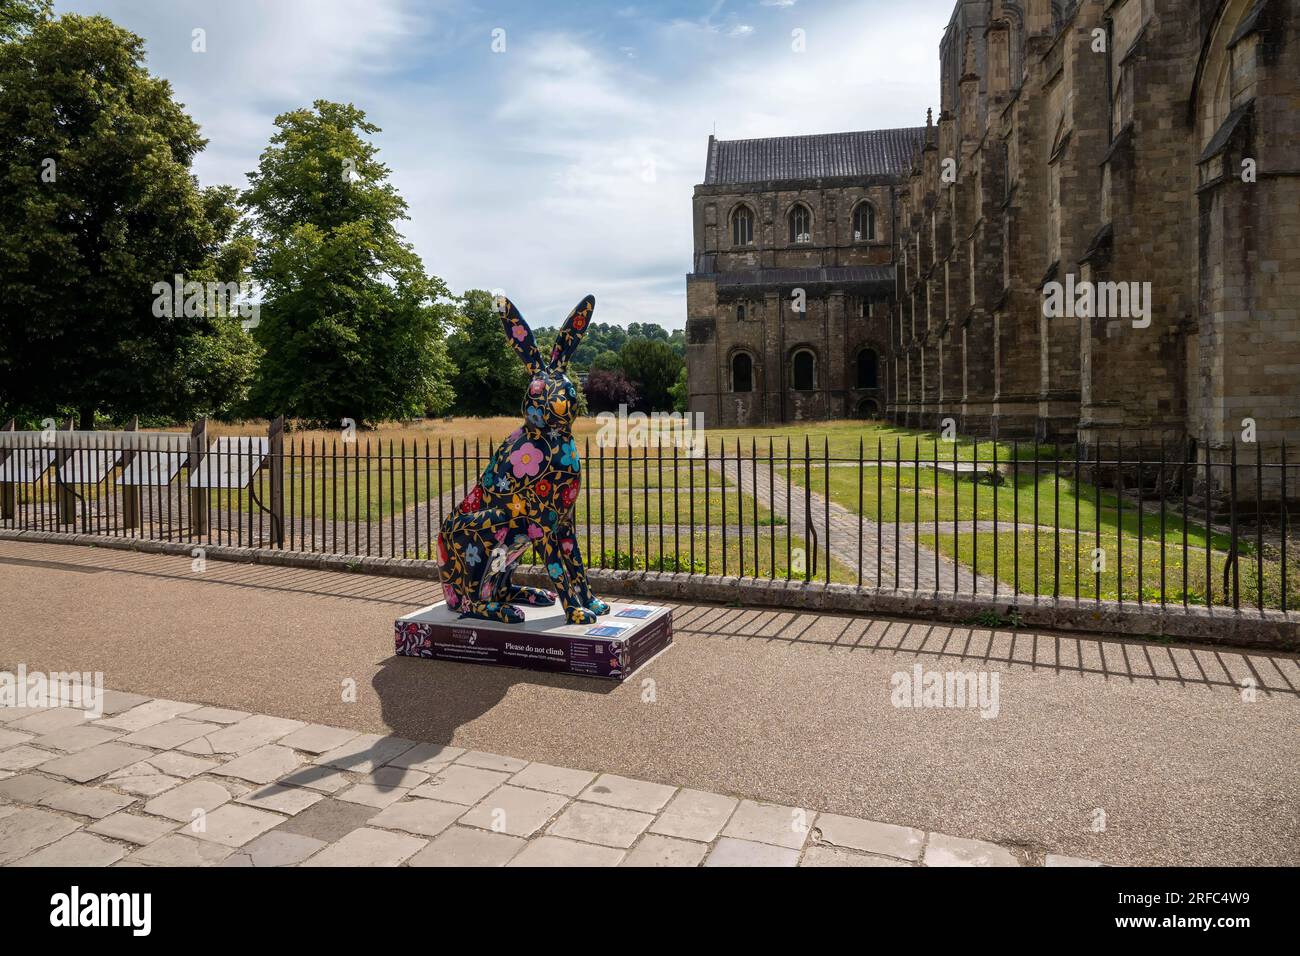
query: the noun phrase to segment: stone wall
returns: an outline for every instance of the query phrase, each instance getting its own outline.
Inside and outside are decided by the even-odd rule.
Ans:
[[[1135,455],[1188,444],[1220,454],[1253,429],[1266,450],[1300,441],[1300,241],[1295,214],[1300,193],[1300,12],[1283,0],[1088,0],[1059,6],[1039,0],[959,0],[940,48],[942,101],[939,120],[899,193],[895,293],[890,315],[892,381],[888,413],[901,423],[929,426],[951,417],[969,434],[1071,441],[1108,446],[1121,438]],[[1087,283],[1124,283],[1100,293],[1142,293],[1121,313],[1044,315],[1051,282],[1076,289]]]
[[[1193,447],[1202,461],[1257,439],[1273,461],[1283,442],[1300,445],[1300,58],[1300,11],[1293,0],[958,0],[940,48],[941,101],[904,174],[890,181],[770,184],[747,194],[696,188],[696,258],[712,257],[718,271],[867,263],[893,266],[892,283],[876,291],[820,288],[800,318],[789,312],[788,289],[771,289],[743,302],[753,329],[735,317],[746,290],[690,282],[689,318],[715,337],[690,348],[691,403],[728,425],[850,415],[878,397],[890,419],[929,428],[952,420],[966,434],[1072,442],[1110,449],[1121,440],[1133,455]],[[804,201],[825,228],[811,247],[793,249],[782,234],[785,209]],[[852,203],[863,195],[877,204],[878,244],[858,249],[844,231]],[[761,236],[753,249],[730,249],[727,216],[742,201],[759,212]],[[729,358],[738,348],[756,350],[756,393],[747,399],[728,393]],[[789,387],[791,347],[808,347],[818,355],[818,388],[795,395]],[[882,365],[876,394],[856,393],[855,351],[866,343],[879,350]],[[1091,305],[1076,299],[1060,314],[1045,314],[1049,297],[1086,288],[1097,291]]]
[[[814,281],[811,273],[770,281],[773,270],[812,270],[891,265],[893,182],[884,176],[861,179],[808,180],[725,186],[697,186],[694,199],[695,271],[688,277],[687,354],[690,411],[703,413],[707,426],[752,426],[882,413],[886,404],[889,285]],[[797,203],[811,211],[811,242],[790,241],[788,216]],[[864,200],[874,208],[874,238],[858,240],[853,235],[853,210]],[[754,213],[754,242],[741,246],[733,242],[732,220],[742,207]],[[812,388],[797,388],[794,364],[800,352],[812,355]],[[752,366],[751,391],[737,391],[735,362],[742,352]],[[859,363],[875,365],[874,387],[868,374],[859,379]]]

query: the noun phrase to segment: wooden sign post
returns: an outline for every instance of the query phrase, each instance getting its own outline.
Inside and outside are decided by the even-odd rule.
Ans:
[[[284,438],[285,420],[283,416],[279,416],[271,424],[268,430],[268,443],[270,490],[269,508],[272,519],[272,541],[275,547],[284,548]]]
[[[142,528],[143,520],[142,495],[142,489],[140,485],[127,485],[122,485],[123,505],[122,512],[123,524],[125,528]],[[122,471],[125,476],[128,467],[136,457],[138,453],[133,450],[126,450],[123,455],[121,463]],[[125,430],[129,432],[139,431],[139,417],[134,416]]]
[[[189,490],[190,526],[192,536],[206,536],[209,532],[209,489],[205,487],[196,487],[193,481],[194,476],[199,474],[207,449],[207,418],[202,418],[193,426],[189,446],[188,471],[191,480]]]
[[[74,455],[73,436],[69,435],[64,446],[59,448],[57,432],[55,432],[55,452],[53,476],[53,482],[57,490],[58,514],[58,524],[73,524],[76,520],[77,501],[73,489],[63,482],[63,468]],[[66,420],[65,427],[66,432],[73,432],[75,428],[75,420],[71,416]]]
[[[16,512],[16,493],[17,485],[13,482],[0,482],[0,518],[7,520],[14,519]],[[0,465],[4,464],[13,452],[10,448],[0,448]],[[12,417],[1,430],[14,433],[16,424]]]

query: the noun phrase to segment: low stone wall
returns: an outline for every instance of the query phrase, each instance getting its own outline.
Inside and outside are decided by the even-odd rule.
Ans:
[[[881,615],[962,624],[1175,640],[1192,643],[1300,652],[1300,614],[1276,611],[1240,610],[1151,605],[1010,595],[995,600],[991,596],[861,588],[850,585],[678,573],[589,569],[589,578],[598,593],[626,597],[737,606]],[[203,544],[206,559],[245,563],[437,580],[437,564],[422,560],[309,553]],[[190,557],[197,544],[67,533],[0,529],[0,539],[86,546]],[[545,575],[538,569],[520,567],[515,577],[520,583],[547,586]]]

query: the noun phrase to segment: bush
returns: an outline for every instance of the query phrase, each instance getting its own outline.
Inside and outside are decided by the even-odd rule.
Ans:
[[[609,411],[618,411],[620,405],[626,405],[630,408],[635,407],[639,399],[639,392],[635,384],[621,371],[593,371],[588,376],[583,388],[589,412],[593,414]]]

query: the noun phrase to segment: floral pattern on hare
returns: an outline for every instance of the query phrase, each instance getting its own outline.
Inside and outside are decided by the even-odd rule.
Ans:
[[[524,621],[523,606],[549,606],[560,600],[570,624],[592,623],[610,607],[591,593],[575,531],[574,510],[581,483],[581,465],[572,429],[577,403],[577,389],[566,373],[568,364],[591,321],[595,297],[588,295],[574,308],[565,321],[548,361],[543,361],[527,323],[510,300],[499,296],[496,303],[507,339],[531,374],[523,404],[524,423],[501,444],[476,484],[442,524],[438,538],[440,578],[447,605],[464,617],[515,623]],[[547,571],[555,591],[514,585],[511,579],[519,560],[532,547]]]

